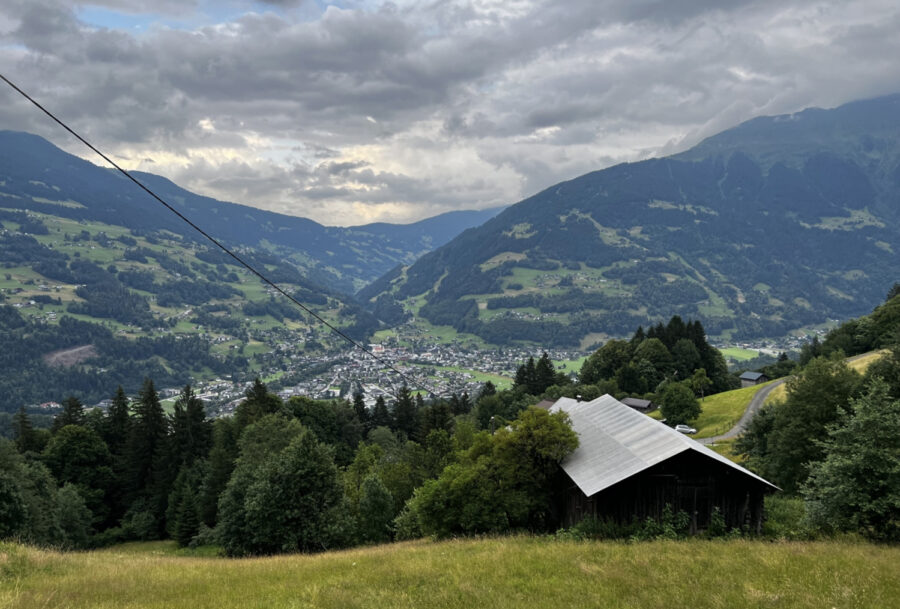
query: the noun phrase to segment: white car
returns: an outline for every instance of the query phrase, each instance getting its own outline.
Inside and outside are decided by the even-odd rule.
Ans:
[[[675,430],[681,433],[688,434],[694,434],[698,431],[696,429],[684,424],[679,424],[674,427]]]

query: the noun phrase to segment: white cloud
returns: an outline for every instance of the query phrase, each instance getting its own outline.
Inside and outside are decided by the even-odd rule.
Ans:
[[[3,72],[116,157],[211,196],[312,218],[327,224],[358,224],[374,220],[409,221],[444,211],[512,203],[554,183],[614,163],[674,152],[752,116],[796,111],[810,105],[832,106],[854,99],[900,90],[900,7],[888,0],[848,3],[829,0],[797,0],[723,3],[707,0],[674,3],[661,0],[482,0],[341,2],[319,8],[311,2],[235,0],[155,3],[151,12],[134,0],[59,1],[11,0],[0,7],[0,64]],[[0,94],[0,127],[38,132],[74,152],[85,154],[6,90]],[[90,6],[148,23],[139,33],[115,22],[87,23],[78,17]],[[176,28],[161,17],[183,19]]]

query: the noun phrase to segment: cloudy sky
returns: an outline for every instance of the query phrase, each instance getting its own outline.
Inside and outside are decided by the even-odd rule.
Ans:
[[[675,152],[753,116],[796,111],[809,106],[831,107],[855,99],[900,91],[900,4],[896,0],[836,1],[800,0],[368,0],[333,2],[318,0],[4,0],[0,6],[0,71],[127,167],[162,174],[192,191],[339,226],[378,221],[409,222],[449,210],[485,208],[513,203],[559,181],[614,164]],[[69,151],[93,159],[8,88],[0,90],[0,128],[36,132]]]

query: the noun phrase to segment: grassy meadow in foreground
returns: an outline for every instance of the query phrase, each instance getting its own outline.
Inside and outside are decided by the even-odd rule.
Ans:
[[[300,555],[238,560],[173,555],[167,544],[132,544],[98,552],[62,554],[0,543],[0,606],[11,609],[29,607],[190,608],[267,607],[376,608],[567,607],[703,608],[808,607],[900,607],[899,548],[852,542],[778,543],[755,541],[663,541],[631,544],[611,542],[562,542],[547,538],[515,537],[441,542],[420,541],[309,556]]]

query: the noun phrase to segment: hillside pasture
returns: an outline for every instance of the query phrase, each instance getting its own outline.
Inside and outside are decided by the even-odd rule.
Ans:
[[[295,555],[237,560],[178,554],[172,543],[130,544],[103,551],[63,554],[10,544],[0,544],[0,606],[12,609],[39,607],[95,607],[225,609],[232,607],[415,608],[527,607],[531,609],[567,607],[747,608],[900,607],[900,578],[895,577],[900,548],[852,542],[668,541],[638,543],[557,541],[551,538],[509,537],[438,542],[417,541],[314,555]]]

